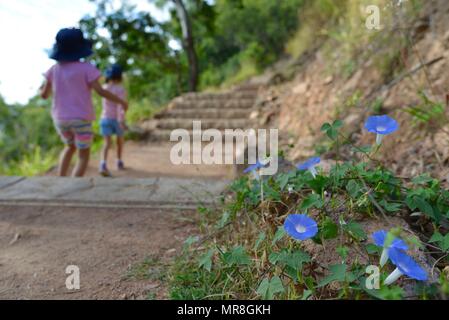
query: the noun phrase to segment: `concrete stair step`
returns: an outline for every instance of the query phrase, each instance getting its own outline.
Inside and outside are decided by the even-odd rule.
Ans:
[[[176,109],[167,110],[163,112],[156,116],[157,119],[168,118],[186,118],[209,119],[217,118],[222,119],[229,119],[248,118],[251,112],[251,109],[241,108],[205,108],[202,110],[198,110],[198,108],[174,108]]]
[[[174,130],[166,129],[158,129],[151,131],[148,135],[148,139],[149,141],[166,142],[170,142],[170,136],[173,131]],[[226,136],[234,136],[234,134],[228,134],[223,130],[219,130],[222,137],[222,141],[225,141]],[[185,129],[189,132],[190,139],[194,139],[193,138],[194,133],[193,130]],[[202,143],[207,144],[207,141]]]
[[[225,180],[188,178],[170,178],[166,177],[139,179],[117,178],[81,178],[77,179],[54,177],[35,177],[31,178],[15,177],[15,182],[10,178],[0,177],[0,205],[15,206],[34,206],[83,207],[140,208],[161,208],[196,209],[199,204],[210,206],[214,204],[216,198],[226,187],[229,181]]]
[[[257,83],[246,83],[248,84],[244,84],[237,86],[234,90],[234,91],[241,92],[256,92],[260,89],[262,85]]]
[[[194,101],[201,100],[224,100],[247,99],[251,99],[255,100],[257,97],[257,91],[237,91],[233,92],[211,93],[189,93],[182,95],[182,99],[191,101],[192,100],[196,100]]]
[[[210,108],[215,108],[225,109],[223,108],[235,109],[239,108],[244,109],[248,109],[254,107],[255,99],[241,99],[219,100],[213,100],[209,99],[201,100],[177,99],[172,102],[171,109],[178,108],[188,109],[197,108],[205,109]]]
[[[201,127],[204,131],[204,129],[243,129],[249,126],[250,121],[246,118],[240,119],[200,119],[196,118],[186,119],[171,119],[167,118],[165,119],[161,119],[157,122],[156,129],[170,129],[172,130],[180,128],[187,129],[193,129],[193,121],[201,121]]]

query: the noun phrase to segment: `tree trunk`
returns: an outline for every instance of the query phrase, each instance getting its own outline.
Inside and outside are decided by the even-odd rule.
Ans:
[[[178,16],[182,29],[183,38],[182,45],[187,54],[189,66],[189,90],[192,92],[196,91],[197,87],[199,70],[198,65],[197,55],[195,50],[192,29],[188,13],[184,4],[182,0],[172,0],[175,4]]]

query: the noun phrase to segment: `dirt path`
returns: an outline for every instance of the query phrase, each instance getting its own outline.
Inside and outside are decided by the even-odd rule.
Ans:
[[[127,169],[124,171],[117,171],[116,166],[116,153],[115,149],[111,150],[108,161],[108,167],[114,177],[143,178],[160,176],[173,177],[183,177],[216,178],[222,178],[224,177],[231,178],[233,174],[233,167],[221,165],[173,165],[170,160],[170,151],[171,145],[167,144],[148,144],[129,141],[125,144],[124,162]],[[92,177],[99,176],[98,172],[99,162],[99,155],[93,155],[87,172],[85,176]],[[56,175],[56,170],[52,170],[48,175]]]
[[[103,209],[0,207],[0,298],[5,299],[124,299],[167,298],[164,279],[165,264],[180,250],[181,242],[196,229],[193,220],[196,215],[192,212],[170,212],[139,209],[127,210]],[[80,291],[69,291],[65,285],[66,277],[65,270],[68,265],[77,265],[80,269]]]
[[[165,275],[169,264],[180,250],[183,242],[188,236],[196,232],[196,212],[189,209],[159,209],[151,206],[154,197],[168,199],[183,193],[170,184],[177,184],[173,178],[181,178],[182,183],[193,183],[205,178],[215,180],[231,175],[232,168],[224,166],[196,166],[192,165],[174,166],[169,160],[169,146],[128,143],[126,147],[125,165],[129,168],[123,172],[112,171],[115,177],[130,178],[148,178],[156,192],[148,202],[148,208],[129,207],[124,206],[109,208],[78,207],[72,203],[69,207],[43,205],[47,199],[32,206],[20,204],[22,194],[29,193],[31,198],[49,194],[51,199],[53,193],[60,204],[64,201],[57,194],[67,194],[65,185],[51,187],[51,180],[38,184],[36,179],[26,179],[11,187],[0,187],[0,197],[9,201],[12,193],[19,197],[19,205],[15,206],[0,203],[0,299],[123,299],[168,298]],[[118,179],[91,180],[100,184],[100,191],[82,191],[82,185],[90,179],[79,180],[68,188],[83,198],[85,193],[97,199],[93,194],[101,193],[105,184],[117,184],[120,196],[128,199],[127,194],[133,190],[140,191],[140,185],[133,186]],[[67,275],[65,271],[68,265],[79,266],[81,290],[77,291],[67,290],[65,283]],[[98,158],[94,156],[87,177],[97,177]],[[65,184],[65,180],[58,179],[59,183]],[[116,161],[111,156],[111,165]],[[118,195],[115,200],[122,201]]]

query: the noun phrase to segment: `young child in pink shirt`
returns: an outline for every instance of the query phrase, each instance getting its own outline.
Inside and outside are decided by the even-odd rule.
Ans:
[[[115,135],[117,143],[117,170],[124,170],[124,164],[122,158],[124,143],[125,115],[127,110],[120,105],[109,100],[103,98],[103,110],[100,124],[101,134],[104,138],[104,143],[102,151],[102,157],[99,170],[100,174],[104,176],[109,176],[111,175],[108,169],[107,164],[108,153],[112,142],[112,136]],[[105,89],[115,94],[125,101],[126,98],[126,92],[122,84],[122,80],[123,74],[122,69],[119,65],[115,64],[106,69],[106,84]]]
[[[95,115],[92,100],[91,91],[94,90],[101,96],[123,106],[127,110],[126,101],[104,89],[99,82],[101,74],[97,68],[86,62],[79,61],[93,54],[91,42],[85,39],[80,29],[71,28],[69,29],[61,29],[56,36],[56,42],[49,57],[57,61],[45,74],[46,80],[41,90],[41,95],[45,100],[53,93],[52,117],[56,128],[66,146],[61,153],[58,172],[59,176],[66,176],[73,156],[78,149],[78,160],[71,176],[80,177],[84,175],[88,165],[90,154],[90,148],[93,138],[92,123],[95,119]]]

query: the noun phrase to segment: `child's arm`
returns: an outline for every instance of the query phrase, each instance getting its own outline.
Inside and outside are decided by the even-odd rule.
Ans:
[[[119,104],[123,106],[124,110],[128,110],[128,103],[119,97],[107,90],[102,87],[98,80],[95,80],[91,85],[94,90],[101,96],[111,101]]]
[[[48,99],[51,94],[51,88],[52,90],[51,82],[47,80],[43,83],[43,84],[40,89],[40,94],[43,99]]]

